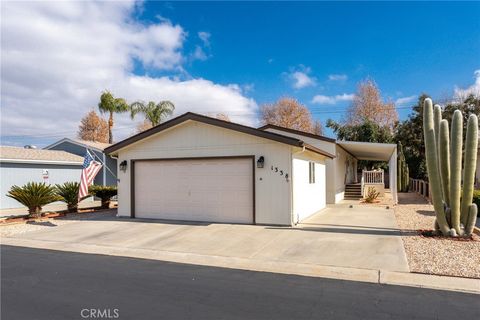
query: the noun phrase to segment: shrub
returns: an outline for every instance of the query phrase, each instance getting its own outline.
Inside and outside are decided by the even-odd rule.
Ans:
[[[14,185],[6,195],[11,198],[16,200],[28,208],[29,217],[37,217],[41,216],[41,211],[43,206],[53,202],[61,200],[61,198],[56,194],[56,190],[54,186],[47,185],[43,183],[30,182],[25,185],[21,187]]]
[[[89,193],[99,198],[101,198],[102,208],[104,209],[108,209],[110,204],[110,200],[113,196],[117,195],[117,187],[115,186],[103,186],[93,185],[89,187]]]
[[[57,195],[62,199],[60,200],[64,202],[67,204],[67,208],[68,212],[76,212],[76,211],[78,207],[78,196],[80,184],[79,182],[66,182],[63,184],[57,184],[56,187],[56,191]]]
[[[378,197],[380,194],[381,193],[377,192],[375,187],[368,187],[367,192],[367,194],[365,198],[365,202],[369,203],[373,203]]]

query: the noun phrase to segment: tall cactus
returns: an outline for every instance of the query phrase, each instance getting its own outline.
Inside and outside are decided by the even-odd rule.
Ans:
[[[464,167],[463,182],[463,190],[461,206],[461,222],[465,227],[467,224],[469,210],[469,206],[472,204],[474,187],[478,145],[478,121],[477,116],[471,114],[467,122],[467,129],[465,145]]]
[[[397,187],[398,191],[403,192],[409,191],[408,190],[409,177],[408,170],[408,166],[407,166],[403,150],[403,147],[401,142],[398,143],[397,164]]]
[[[441,109],[438,105],[433,108],[431,99],[427,98],[424,103],[424,134],[428,175],[432,193],[432,200],[436,215],[436,225],[443,235],[448,236],[465,235],[471,235],[476,220],[477,208],[476,204],[472,204],[478,143],[478,120],[476,115],[471,114],[468,120],[465,147],[465,154],[463,166],[463,187],[462,183],[462,154],[463,132],[463,119],[462,114],[458,109],[453,114],[451,136],[449,137],[448,121],[441,119]]]

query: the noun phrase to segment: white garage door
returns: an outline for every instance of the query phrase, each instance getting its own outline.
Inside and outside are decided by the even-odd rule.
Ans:
[[[135,161],[135,217],[144,218],[216,222],[239,223],[253,223],[253,171],[251,158],[224,158],[220,159],[171,160],[151,161]]]

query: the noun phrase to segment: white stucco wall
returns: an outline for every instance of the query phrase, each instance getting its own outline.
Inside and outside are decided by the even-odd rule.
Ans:
[[[259,156],[265,156],[265,168],[255,168],[255,207],[257,224],[269,224],[288,225],[292,224],[291,182],[284,177],[287,172],[292,178],[292,151],[297,151],[298,148],[266,139],[202,123],[192,121],[188,121],[179,125],[149,137],[118,151],[118,164],[127,159],[129,165],[126,172],[118,171],[118,194],[119,202],[118,215],[123,216],[130,216],[130,160],[135,159],[228,156],[255,155],[255,162]],[[279,171],[271,170],[272,166],[279,169]],[[284,176],[280,175],[280,169],[284,172]]]
[[[344,195],[346,179],[346,165],[347,157],[353,158],[353,168],[354,176],[356,175],[357,165],[357,160],[350,155],[342,148],[334,142],[325,141],[306,136],[272,128],[268,128],[264,131],[267,131],[283,135],[297,138],[302,140],[309,144],[336,156],[335,159],[325,159],[326,171],[326,203],[331,204],[337,203],[344,199]],[[349,183],[352,181],[346,181]]]
[[[294,155],[293,162],[293,176],[292,180],[293,186],[293,212],[294,222],[299,222],[326,207],[326,168],[325,161],[321,160],[315,160],[315,183],[309,183],[309,162],[313,161],[301,154],[299,155]]]

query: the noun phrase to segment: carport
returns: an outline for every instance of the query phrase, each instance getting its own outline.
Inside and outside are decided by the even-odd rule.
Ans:
[[[397,188],[397,145],[395,144],[376,143],[364,142],[342,141],[337,141],[338,146],[339,145],[359,160],[385,161],[388,162],[389,170],[389,187],[394,203],[398,203]],[[363,184],[366,183],[366,177],[362,176],[362,190],[363,188]]]

